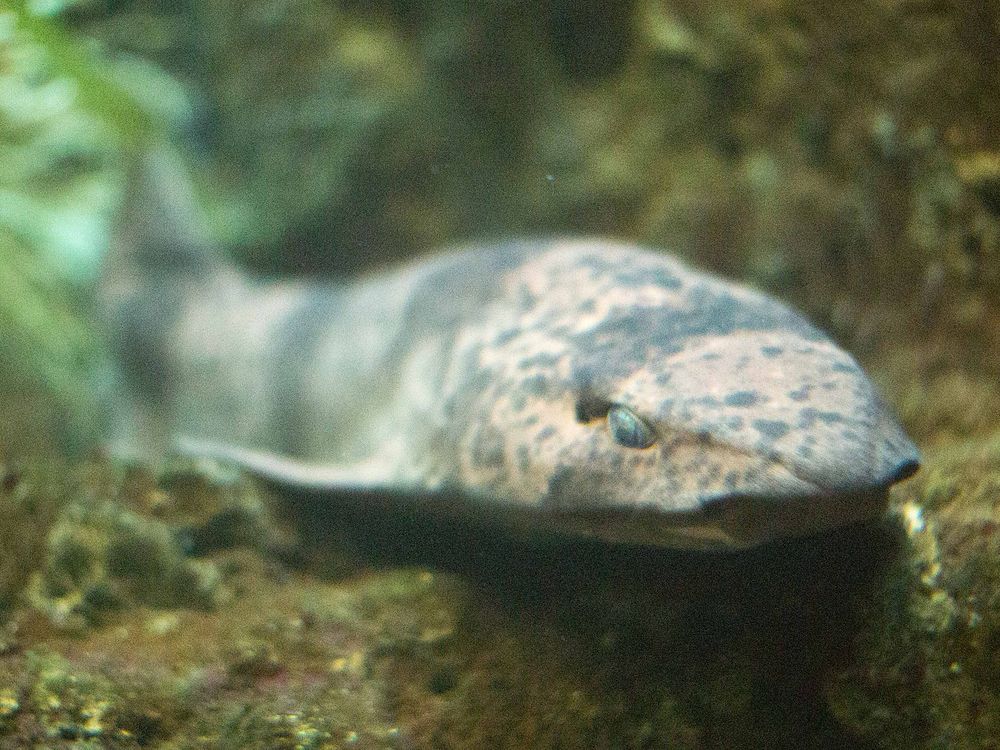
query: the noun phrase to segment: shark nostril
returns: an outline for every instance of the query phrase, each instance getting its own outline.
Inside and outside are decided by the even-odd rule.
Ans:
[[[904,480],[916,473],[920,466],[920,462],[914,458],[909,458],[902,461],[890,474],[890,484]]]

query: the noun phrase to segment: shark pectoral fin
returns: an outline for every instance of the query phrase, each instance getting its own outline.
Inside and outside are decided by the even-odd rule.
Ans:
[[[345,465],[319,465],[265,451],[261,451],[180,435],[174,442],[173,447],[177,455],[193,458],[206,458],[233,465],[253,476],[278,485],[313,492],[372,491],[382,489],[401,489],[397,487],[390,487],[384,469],[369,462]]]

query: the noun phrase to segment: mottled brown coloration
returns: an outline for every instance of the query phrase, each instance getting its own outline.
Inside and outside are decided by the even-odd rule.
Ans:
[[[887,486],[916,470],[917,453],[855,362],[797,314],[762,294],[691,270],[661,253],[601,240],[557,240],[477,248],[439,255],[344,286],[259,284],[203,259],[194,282],[140,247],[131,253],[147,275],[131,269],[120,284],[121,254],[108,274],[108,303],[124,363],[155,359],[158,389],[135,377],[132,402],[142,404],[155,429],[123,432],[130,448],[173,435],[187,435],[186,451],[232,460],[260,474],[291,485],[331,490],[372,489],[465,497],[462,509],[616,541],[702,547],[743,547],[780,536],[802,534],[878,516]],[[655,439],[647,448],[616,443],[604,418],[613,404],[626,408],[624,420],[640,419],[636,434]],[[143,308],[172,311],[159,331]],[[153,213],[164,207],[151,197],[139,208]]]

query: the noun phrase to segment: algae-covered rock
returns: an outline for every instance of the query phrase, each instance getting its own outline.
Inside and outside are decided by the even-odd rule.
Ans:
[[[154,665],[148,665],[145,673],[85,663],[85,659],[68,659],[47,648],[25,652],[15,659],[5,658],[0,667],[0,696],[7,696],[0,704],[0,741],[11,747],[134,748],[149,745],[166,735],[171,724],[190,710],[192,695],[185,680],[173,678]]]
[[[21,585],[33,569],[24,562],[33,557],[40,561],[27,590],[27,598],[56,625],[77,630],[106,618],[112,613],[137,606],[211,609],[231,596],[218,563],[205,557],[208,552],[248,546],[277,554],[281,548],[281,532],[271,523],[260,497],[247,485],[236,483],[232,477],[213,478],[176,467],[158,477],[139,466],[116,469],[103,460],[81,466],[75,481],[68,481],[60,506],[49,510],[48,525],[33,517],[32,535],[18,534],[2,559],[12,571],[21,571]],[[18,589],[9,583],[12,596]]]
[[[1000,685],[996,677],[996,647],[1000,637],[1000,464],[1000,435],[986,441],[961,444],[932,451],[922,473],[898,493],[899,511],[907,536],[903,554],[889,573],[872,608],[856,662],[833,683],[829,696],[836,715],[861,734],[880,747],[930,747],[973,748],[992,747],[1000,733]]]
[[[29,590],[36,610],[15,610],[7,648],[0,650],[0,739],[111,743],[120,748],[169,742],[178,747],[368,747],[372,748],[559,747],[983,747],[999,729],[993,663],[999,614],[997,509],[1000,439],[931,451],[924,472],[894,493],[896,513],[886,525],[777,544],[745,553],[715,556],[584,543],[558,537],[508,538],[498,529],[333,503],[328,499],[272,496],[222,475],[181,470],[162,475],[94,463],[66,485],[65,501],[48,534],[44,562]],[[269,519],[277,512],[292,525],[279,531]]]
[[[557,537],[509,538],[498,529],[316,499],[264,496],[247,484],[184,472],[162,476],[98,463],[81,472],[47,538],[45,556],[29,590],[33,608],[15,612],[12,648],[0,652],[0,688],[10,699],[0,739],[110,743],[122,747],[168,742],[180,747],[438,747],[701,747],[716,735],[735,748],[764,737],[771,746],[849,740],[823,703],[823,677],[849,657],[860,609],[892,548],[877,529],[859,529],[824,540],[717,557],[581,543]],[[245,533],[198,536],[220,516],[239,506],[258,523],[257,539],[267,538],[268,506],[295,522],[291,531],[270,534],[282,544],[249,544]],[[212,578],[189,578],[192,567],[212,571]]]
[[[142,517],[113,501],[106,500],[68,507],[49,533],[43,567],[36,577],[29,593],[32,602],[60,626],[81,627],[84,621],[98,619],[104,612],[132,605],[213,607],[225,594],[217,567],[209,562],[188,559],[170,528],[161,521]]]
[[[40,560],[48,532],[67,500],[72,483],[61,476],[66,470],[65,464],[49,461],[30,464],[7,463],[0,461],[0,535],[0,618],[4,618],[18,602],[18,597]]]

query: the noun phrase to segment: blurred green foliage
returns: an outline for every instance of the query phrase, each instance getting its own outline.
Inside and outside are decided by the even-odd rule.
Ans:
[[[0,387],[6,407],[0,436],[4,443],[22,446],[53,439],[79,441],[92,433],[98,409],[95,385],[101,360],[97,339],[85,313],[88,281],[92,283],[107,235],[109,214],[119,189],[120,155],[157,134],[156,114],[165,114],[165,101],[176,106],[182,101],[170,79],[139,63],[113,64],[45,14],[60,10],[59,4],[0,4],[0,332]],[[145,99],[133,94],[145,89]]]

